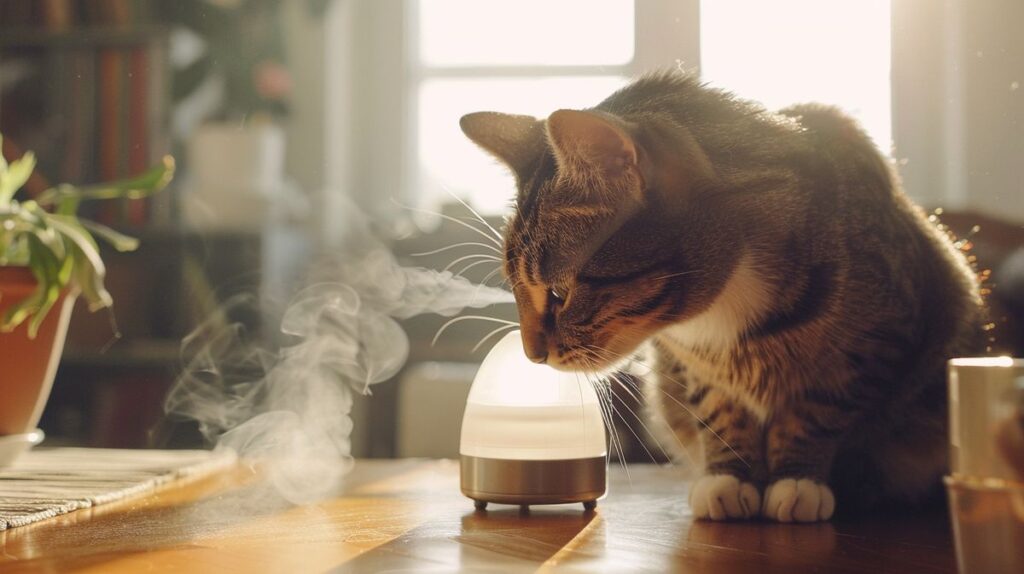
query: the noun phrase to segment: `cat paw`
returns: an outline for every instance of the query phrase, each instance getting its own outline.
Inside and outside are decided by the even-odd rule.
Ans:
[[[760,507],[760,493],[752,483],[740,481],[737,477],[727,474],[711,474],[700,477],[692,486],[689,495],[689,502],[695,518],[719,521],[733,519],[748,519],[756,516]]]
[[[781,522],[813,522],[829,520],[835,508],[835,498],[829,486],[816,480],[787,478],[773,482],[765,490],[762,512],[764,517]]]

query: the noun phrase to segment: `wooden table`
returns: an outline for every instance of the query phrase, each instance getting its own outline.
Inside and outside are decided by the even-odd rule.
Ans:
[[[823,572],[919,573],[956,572],[948,518],[942,513],[808,525],[693,522],[686,503],[687,485],[678,469],[641,465],[629,466],[629,479],[620,467],[612,470],[610,492],[593,513],[584,513],[581,505],[536,507],[523,514],[517,507],[495,506],[480,513],[459,493],[457,461],[379,461],[359,460],[343,495],[312,506],[293,507],[276,498],[250,471],[240,469],[183,486],[170,487],[149,496],[76,513],[0,533],[0,572],[285,572],[617,572]]]

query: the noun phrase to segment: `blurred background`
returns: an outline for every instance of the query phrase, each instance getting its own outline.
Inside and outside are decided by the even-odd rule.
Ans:
[[[997,351],[1024,352],[1002,321],[1024,314],[1024,39],[1024,4],[1016,0],[705,0],[175,0],[0,0],[0,130],[8,159],[34,149],[41,162],[27,194],[57,182],[87,183],[138,173],[166,152],[178,158],[179,174],[168,193],[106,206],[85,214],[143,239],[136,254],[105,253],[115,314],[89,314],[79,304],[43,426],[51,444],[130,447],[199,445],[202,439],[188,424],[163,424],[162,399],[181,367],[180,340],[223,303],[239,293],[259,293],[264,303],[233,316],[272,342],[281,307],[305,280],[317,258],[343,248],[346,216],[356,204],[404,263],[442,268],[466,250],[413,258],[413,254],[480,238],[435,214],[468,216],[458,196],[498,226],[514,191],[510,175],[461,136],[457,120],[463,113],[488,109],[543,116],[560,107],[590,107],[644,71],[675,68],[701,74],[704,80],[775,108],[806,100],[837,104],[858,118],[883,151],[890,152],[912,197],[973,243],[979,268],[994,270]],[[490,345],[471,351],[492,326],[463,321],[430,346],[443,318],[423,316],[404,323],[413,343],[404,371],[356,405],[353,450],[357,456],[455,456],[462,405],[477,364]],[[467,268],[466,276],[498,286],[495,264]],[[514,319],[513,307],[488,309],[490,315]]]

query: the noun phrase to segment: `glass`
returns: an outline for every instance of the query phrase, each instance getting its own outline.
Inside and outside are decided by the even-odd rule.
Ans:
[[[1007,357],[988,357],[984,358],[957,358],[949,361],[948,372],[950,422],[951,466],[952,474],[988,479],[1024,480],[1024,469],[1015,468],[1013,463],[1019,458],[1007,455],[1007,447],[1000,441],[1004,436],[1016,440],[1016,435],[1005,435],[1000,429],[1011,429],[1024,415],[1021,411],[1024,394],[1024,360]],[[1024,446],[1013,444],[1010,453]]]
[[[954,533],[959,572],[964,574],[977,573],[1018,573],[1024,570],[1024,483],[991,479],[987,480],[953,477],[945,478]]]
[[[634,0],[607,0],[597,3],[587,0],[521,0],[514,2],[491,0],[422,0],[417,5],[419,12],[419,51],[421,62],[428,66],[563,65],[622,65],[631,61],[634,53]]]
[[[612,76],[582,77],[455,79],[436,79],[424,81],[421,85],[418,100],[418,191],[427,202],[443,202],[450,199],[449,193],[465,198],[480,211],[490,213],[503,212],[514,197],[514,180],[506,168],[471,142],[459,129],[459,118],[466,113],[488,110],[545,117],[559,108],[578,108],[594,106],[627,82],[625,78]]]
[[[881,150],[888,154],[892,148],[890,60],[890,0],[847,0],[824,2],[817,0],[780,0],[769,2],[754,0],[714,0],[701,2],[701,76],[713,85],[760,102],[770,109],[778,109],[792,104],[815,101],[838,106],[859,120]]]

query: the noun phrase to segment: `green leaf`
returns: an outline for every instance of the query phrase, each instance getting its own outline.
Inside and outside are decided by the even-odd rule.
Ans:
[[[47,219],[54,229],[71,241],[70,245],[76,247],[87,264],[101,277],[105,275],[105,267],[95,242],[85,229],[75,220],[58,216],[48,215]]]
[[[67,286],[70,282],[72,273],[74,266],[74,258],[71,256],[65,256],[62,261],[58,274],[58,281],[63,286]],[[66,248],[65,252],[69,255],[71,253],[70,248]]]
[[[37,238],[48,246],[60,260],[67,257],[66,251],[65,242],[61,232],[54,227],[53,222],[53,216],[33,202],[26,202],[26,207],[24,211],[27,217],[31,217],[34,228],[32,232]]]
[[[28,180],[31,176],[34,170],[36,164],[35,155],[31,152],[27,152],[20,158],[12,162],[4,169],[0,169],[0,204],[7,204],[12,200],[15,194]]]
[[[60,282],[60,270],[63,264],[49,247],[31,235],[29,241],[32,252],[32,271],[43,294],[38,307],[33,314],[28,328],[29,338],[35,338],[44,320],[60,296],[61,290],[66,286]]]
[[[81,202],[81,199],[77,197],[66,196],[57,200],[54,212],[61,215],[70,216],[75,216],[76,213]]]
[[[45,289],[41,287],[37,287],[32,294],[9,307],[5,313],[0,327],[0,331],[6,332],[10,332],[17,328],[22,322],[38,309],[45,295]]]
[[[75,244],[71,244],[71,253],[75,261],[72,274],[73,281],[81,290],[83,296],[89,304],[89,310],[94,311],[111,306],[113,302],[110,294],[105,288],[103,281],[103,274],[97,272],[83,252]]]
[[[139,246],[139,241],[135,238],[123,234],[108,227],[92,221],[86,220],[79,220],[79,223],[89,231],[103,239],[112,245],[117,251],[121,252],[134,251]]]
[[[16,328],[27,319],[32,318],[28,328],[29,337],[34,338],[47,314],[58,298],[63,287],[59,281],[59,269],[62,264],[54,252],[35,235],[27,235],[31,264],[30,269],[37,282],[36,288],[31,295],[11,306],[5,314],[1,327],[5,331],[10,331]]]
[[[139,176],[123,180],[99,184],[80,188],[65,184],[46,190],[36,200],[39,204],[48,206],[53,205],[70,197],[82,200],[99,200],[123,198],[137,199],[146,197],[163,189],[173,178],[175,163],[171,156],[164,156],[161,164],[151,168]]]
[[[8,308],[0,320],[0,330],[12,330],[30,318],[29,333],[34,337],[49,312],[69,285],[75,283],[93,311],[112,305],[112,298],[104,284],[106,269],[99,252],[96,237],[108,242],[119,251],[130,251],[138,248],[137,240],[98,223],[80,220],[75,215],[81,201],[146,197],[166,187],[174,175],[175,165],[173,157],[165,156],[160,164],[133,178],[79,188],[65,183],[46,190],[34,200],[19,202],[14,199],[16,193],[31,177],[36,164],[34,155],[29,152],[9,163],[0,155],[0,265],[28,265],[38,283],[37,288],[27,297]]]
[[[26,239],[26,233],[20,231],[16,231],[9,234],[0,235],[0,265],[11,266],[26,266],[29,262],[29,254]]]
[[[105,267],[98,251],[96,243],[74,218],[67,218],[52,215],[48,218],[54,226],[66,239],[70,256],[74,262],[72,267],[71,276],[74,283],[82,290],[82,294],[89,304],[90,310],[95,311],[112,305],[112,297],[104,287]]]

